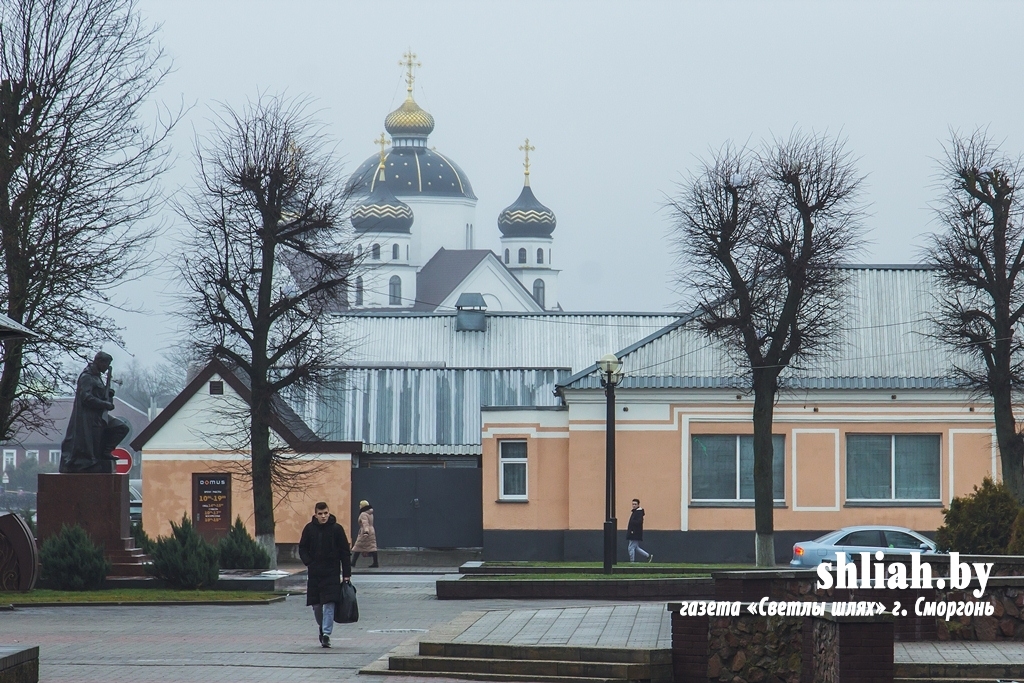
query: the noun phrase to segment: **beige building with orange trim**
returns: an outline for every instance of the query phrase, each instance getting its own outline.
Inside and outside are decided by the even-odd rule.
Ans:
[[[248,464],[249,454],[243,437],[250,395],[245,379],[215,360],[205,367],[131,444],[143,457],[143,527],[151,537],[170,535],[170,523],[188,515],[201,531],[214,538],[240,516],[250,533],[254,533],[253,502]],[[289,490],[278,490],[275,500],[276,542],[280,545],[298,544],[303,526],[312,519],[315,502],[326,501],[343,527],[351,528],[351,460],[360,443],[321,440],[283,400],[276,400],[271,436],[273,446],[310,473]],[[209,508],[203,497],[211,491],[197,490],[211,480],[226,481],[230,491],[226,507]]]
[[[931,533],[942,523],[941,508],[999,470],[991,406],[973,399],[952,380],[955,359],[928,334],[928,313],[934,303],[933,271],[918,267],[871,267],[850,269],[849,318],[830,355],[782,374],[783,387],[774,413],[777,559],[788,562],[792,544],[841,527],[862,524],[891,524]],[[752,402],[735,363],[718,343],[708,340],[684,319],[619,352],[625,376],[616,393],[616,514],[622,540],[633,497],[646,509],[644,547],[663,560],[751,560],[753,555]],[[556,409],[484,408],[482,434],[484,552],[487,559],[599,559],[605,500],[605,396],[595,367],[588,368],[558,386],[565,405]]]

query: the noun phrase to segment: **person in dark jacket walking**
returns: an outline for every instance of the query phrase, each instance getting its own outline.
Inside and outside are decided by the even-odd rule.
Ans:
[[[627,529],[627,537],[628,551],[630,562],[636,562],[635,556],[637,552],[646,557],[648,562],[653,561],[653,554],[649,553],[640,547],[639,544],[643,539],[643,524],[645,513],[641,507],[639,499],[634,498],[632,501],[632,510]]]
[[[320,629],[320,642],[323,648],[331,648],[330,638],[333,628],[336,606],[341,600],[341,583],[349,581],[351,576],[350,549],[347,534],[334,515],[330,513],[327,503],[318,501],[315,506],[315,515],[303,530],[299,545],[300,560],[308,567],[306,604],[313,607],[314,615]]]

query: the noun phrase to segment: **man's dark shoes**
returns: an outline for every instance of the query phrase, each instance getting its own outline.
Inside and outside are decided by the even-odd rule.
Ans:
[[[323,635],[321,638],[321,644],[323,648],[331,648],[330,637],[329,635]]]

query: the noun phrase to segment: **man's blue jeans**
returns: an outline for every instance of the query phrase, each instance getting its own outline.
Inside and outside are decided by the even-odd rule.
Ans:
[[[638,552],[643,555],[644,559],[650,557],[650,554],[646,551],[639,547],[639,541],[635,540],[628,540],[628,553],[630,562],[635,562],[635,554]]]
[[[321,628],[323,634],[328,636],[332,633],[334,621],[335,603],[331,602],[322,604],[314,605],[313,608],[316,621]]]

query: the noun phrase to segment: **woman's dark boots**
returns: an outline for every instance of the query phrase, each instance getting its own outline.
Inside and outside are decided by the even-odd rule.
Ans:
[[[372,563],[369,568],[375,568],[379,567],[378,558],[378,553],[376,552],[372,552],[374,553],[370,553],[370,555],[372,559]]]

